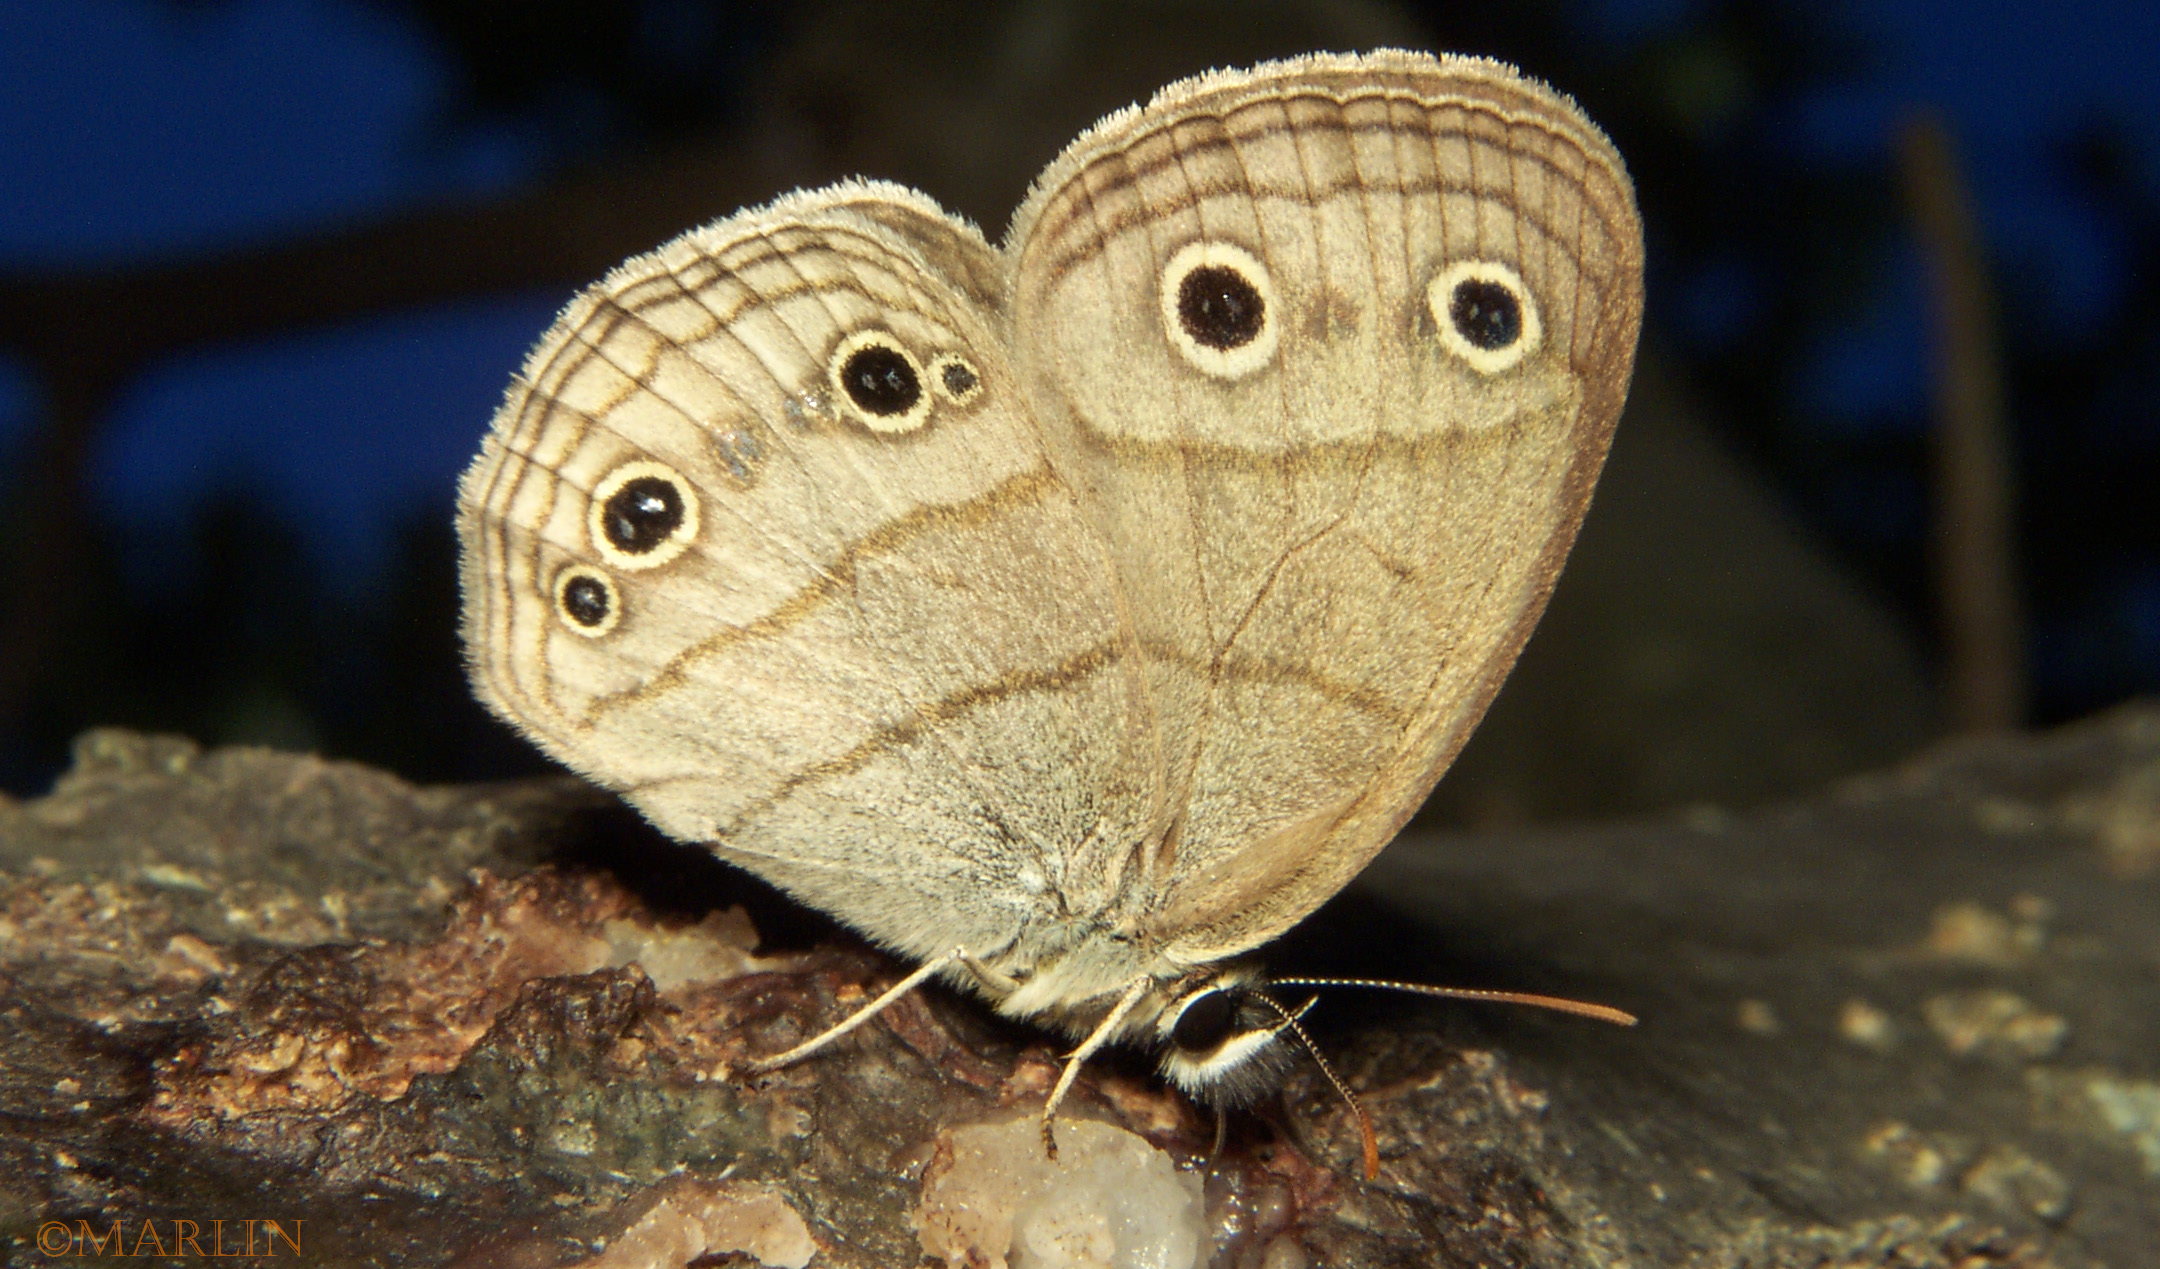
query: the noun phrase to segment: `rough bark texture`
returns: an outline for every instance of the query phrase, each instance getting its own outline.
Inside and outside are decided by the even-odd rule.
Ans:
[[[376,771],[304,757],[107,732],[84,737],[75,768],[46,799],[0,808],[0,1231],[13,1263],[35,1263],[42,1220],[171,1245],[183,1220],[237,1248],[247,1221],[298,1222],[309,1263],[402,1265],[721,1264],[905,1265],[922,1256],[909,1217],[955,1126],[1026,1113],[1055,1074],[1052,1046],[942,991],[914,998],[820,1058],[754,1081],[732,1071],[838,1016],[898,969],[697,853],[666,845],[573,781],[419,790]],[[1630,1033],[1571,1019],[1344,994],[1311,1015],[1318,1040],[1369,1104],[1385,1161],[1377,1183],[1359,1179],[1354,1123],[1310,1067],[1278,1102],[1232,1120],[1205,1190],[1218,1265],[2142,1267],[2160,1259],[2160,714],[2133,708],[2060,733],[1966,747],[1763,814],[1713,812],[1564,831],[1402,841],[1355,891],[1270,953],[1277,968],[1560,991],[1635,1008],[1646,1021]],[[1107,1062],[1088,1072],[1071,1113],[1121,1125],[1197,1167],[1209,1152],[1214,1124],[1153,1084],[1141,1062]]]

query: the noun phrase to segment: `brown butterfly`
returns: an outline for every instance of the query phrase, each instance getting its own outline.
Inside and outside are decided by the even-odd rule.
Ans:
[[[1043,173],[1000,248],[917,192],[861,181],[796,194],[693,231],[623,266],[573,303],[530,356],[461,491],[465,630],[477,692],[552,755],[628,799],[664,831],[752,871],[922,965],[869,1007],[766,1065],[813,1052],[933,975],[1079,1039],[1044,1121],[1087,1056],[1114,1039],[1160,1046],[1164,1073],[1186,1089],[1233,1100],[1265,1082],[1297,1023],[1242,956],[1301,919],[1356,875],[1414,811],[1481,716],[1538,617],[1583,516],[1628,384],[1642,303],[1640,230],[1628,176],[1606,138],[1566,99],[1493,61],[1389,51],[1286,61],[1186,80],[1090,129]],[[1496,993],[1622,1020],[1618,1011]]]

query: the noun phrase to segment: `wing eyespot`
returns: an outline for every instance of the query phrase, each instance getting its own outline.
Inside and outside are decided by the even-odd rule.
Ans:
[[[965,408],[979,399],[984,389],[981,373],[973,361],[958,353],[947,353],[935,358],[930,367],[930,379],[938,395],[956,407]]]
[[[628,572],[656,568],[676,558],[697,538],[701,519],[699,498],[690,481],[669,465],[641,459],[614,469],[596,485],[588,510],[588,534],[594,548],[606,563]]]
[[[1229,242],[1206,240],[1189,243],[1175,252],[1161,273],[1158,298],[1164,332],[1181,359],[1211,377],[1234,380],[1256,372],[1273,360],[1279,341],[1279,306],[1270,275],[1264,264],[1248,250]]]
[[[619,589],[613,579],[603,571],[586,565],[571,565],[558,572],[553,588],[556,611],[567,628],[577,635],[588,638],[600,638],[615,629],[622,617],[622,603]]]
[[[883,434],[902,434],[918,430],[928,422],[932,406],[932,392],[926,387],[924,370],[914,355],[893,336],[883,330],[865,330],[846,337],[833,352],[828,364],[828,374],[837,399],[849,406],[848,412],[871,431]]]
[[[1496,261],[1457,261],[1438,272],[1427,287],[1427,307],[1443,347],[1480,374],[1489,376],[1510,370],[1537,350],[1542,341],[1542,323],[1534,295],[1514,268]]]

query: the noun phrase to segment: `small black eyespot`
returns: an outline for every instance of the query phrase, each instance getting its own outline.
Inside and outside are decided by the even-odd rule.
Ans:
[[[1266,322],[1265,303],[1259,289],[1237,269],[1221,265],[1202,265],[1187,272],[1178,285],[1177,312],[1182,328],[1198,344],[1221,351],[1241,347],[1257,338]]]
[[[1507,286],[1492,280],[1470,278],[1457,283],[1450,298],[1449,316],[1458,333],[1473,347],[1488,351],[1498,351],[1513,345],[1522,335],[1524,322],[1520,298]]]
[[[614,547],[628,554],[645,554],[667,542],[684,521],[684,502],[681,491],[669,480],[656,476],[641,476],[626,482],[607,499],[603,521],[605,536]]]
[[[1177,1048],[1190,1052],[1206,1052],[1218,1047],[1232,1033],[1236,1014],[1235,1004],[1229,992],[1218,989],[1208,989],[1192,999],[1178,1016],[1172,1027],[1171,1040]]]
[[[908,358],[897,349],[886,344],[872,343],[857,350],[848,357],[842,369],[841,381],[850,398],[865,413],[882,417],[905,414],[920,401],[923,389]]]
[[[979,382],[977,375],[968,365],[957,360],[948,360],[942,367],[941,377],[946,393],[955,398],[964,398],[972,392]]]
[[[608,623],[612,608],[612,596],[609,587],[600,578],[584,573],[580,573],[563,582],[560,593],[560,601],[564,614],[577,625],[590,629],[596,629]]]

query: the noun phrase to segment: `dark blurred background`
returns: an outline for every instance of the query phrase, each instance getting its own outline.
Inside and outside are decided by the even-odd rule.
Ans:
[[[1643,364],[1607,479],[1549,620],[1431,813],[1475,824],[1772,799],[1899,758],[1945,735],[2056,723],[2160,686],[2160,4],[1912,1],[1762,4],[1645,0],[876,3],[865,0],[9,0],[0,6],[0,788],[41,790],[81,727],[110,722],[366,759],[424,781],[495,777],[542,764],[469,700],[455,638],[452,487],[522,353],[575,288],[682,229],[793,187],[861,173],[909,182],[997,232],[1033,174],[1088,122],[1180,75],[1314,49],[1404,45],[1499,55],[1576,96],[1628,157],[1648,222],[1650,277]]]

